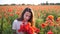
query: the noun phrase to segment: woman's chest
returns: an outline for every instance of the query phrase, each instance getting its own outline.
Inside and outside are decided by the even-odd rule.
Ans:
[[[16,27],[17,30],[21,28],[20,27],[22,24],[22,22],[17,22]]]
[[[23,25],[23,22],[17,22],[16,24],[16,28],[17,30],[20,29],[20,26]],[[27,24],[27,22],[24,23]]]

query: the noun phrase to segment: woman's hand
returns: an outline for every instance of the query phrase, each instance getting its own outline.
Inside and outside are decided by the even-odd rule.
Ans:
[[[36,34],[38,33],[33,33]]]

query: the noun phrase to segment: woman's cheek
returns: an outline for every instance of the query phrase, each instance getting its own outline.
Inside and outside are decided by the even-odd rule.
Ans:
[[[29,17],[24,16],[25,21],[26,20],[29,20]]]

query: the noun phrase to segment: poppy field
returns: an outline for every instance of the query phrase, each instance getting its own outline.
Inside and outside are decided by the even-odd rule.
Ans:
[[[32,9],[34,13],[34,15],[35,19],[34,17],[35,21],[35,26],[40,29],[40,32],[37,34],[60,34],[60,5],[35,5],[37,6],[31,5],[33,6],[27,5],[29,6],[24,5],[22,6],[0,6],[0,33],[3,34],[13,34],[12,28],[12,24],[15,19],[20,17],[21,14],[24,9],[24,8],[28,7],[32,8]]]

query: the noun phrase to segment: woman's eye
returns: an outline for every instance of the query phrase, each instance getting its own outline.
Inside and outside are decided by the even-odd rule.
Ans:
[[[28,16],[27,14],[26,16]]]
[[[25,16],[29,17],[31,16],[27,15]]]

